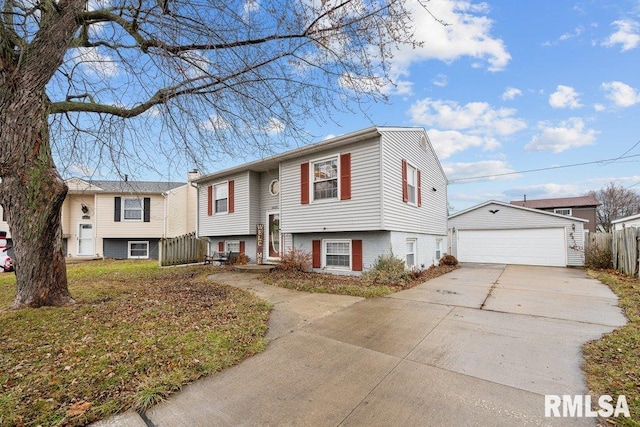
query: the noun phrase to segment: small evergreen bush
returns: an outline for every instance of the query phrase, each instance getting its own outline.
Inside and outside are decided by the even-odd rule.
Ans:
[[[393,285],[399,285],[404,283],[409,277],[409,272],[407,272],[404,260],[396,257],[391,253],[387,255],[382,255],[377,258],[371,269],[363,273],[363,278],[372,284]]]

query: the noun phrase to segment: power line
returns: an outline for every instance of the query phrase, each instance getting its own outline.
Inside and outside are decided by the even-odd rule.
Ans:
[[[640,154],[636,154],[627,156],[624,155],[614,158],[587,162],[556,166],[534,169],[519,171],[509,172],[487,175],[471,177],[467,177],[450,180],[447,183],[452,184],[468,181],[472,181],[490,178],[500,177],[504,176],[551,170],[595,164],[603,164],[607,162],[612,162],[624,159],[640,157]],[[639,140],[627,153],[637,145],[640,144]]]

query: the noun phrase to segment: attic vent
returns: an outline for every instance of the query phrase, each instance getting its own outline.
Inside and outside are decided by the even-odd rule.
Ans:
[[[427,151],[427,139],[423,134],[420,141],[420,144],[423,150],[426,151]]]

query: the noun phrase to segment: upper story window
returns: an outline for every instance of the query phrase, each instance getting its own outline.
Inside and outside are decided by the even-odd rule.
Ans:
[[[214,185],[214,201],[215,199],[214,208],[214,213],[226,213],[228,210],[228,184],[226,181],[225,183]]]
[[[142,200],[138,198],[124,198],[123,203],[123,216],[124,220],[130,220],[139,221],[143,219],[143,207]]]
[[[313,200],[317,200],[334,199],[338,197],[338,158],[333,158],[312,163],[313,181]]]
[[[416,205],[417,203],[417,169],[411,165],[407,163],[407,189],[408,203]]]
[[[571,216],[572,214],[572,209],[570,208],[560,208],[558,209],[554,209],[554,213],[562,215],[566,215]]]

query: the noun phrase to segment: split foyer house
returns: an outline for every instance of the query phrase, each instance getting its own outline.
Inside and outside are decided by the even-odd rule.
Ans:
[[[66,256],[77,257],[136,258],[158,258],[158,241],[164,237],[172,237],[195,231],[196,190],[186,182],[105,181],[73,178],[66,181],[69,190],[62,207],[63,248]],[[196,172],[191,172],[190,177],[198,176]]]
[[[425,268],[438,262],[447,246],[447,180],[425,131],[419,128],[373,127],[194,179],[198,190],[197,235],[210,241],[210,252],[244,252],[253,263],[277,262],[283,254],[295,249],[312,254],[313,270],[347,274],[358,274],[372,265],[378,256],[391,253],[404,260],[409,268]]]
[[[65,181],[69,189],[62,207],[63,250],[66,257],[143,258],[158,258],[158,241],[164,237],[174,237],[195,231],[196,213],[196,189],[187,182],[161,182],[86,180],[78,178],[71,178]],[[0,224],[0,231],[6,231],[9,243],[11,247],[11,235],[7,221],[7,212],[0,206],[2,213]],[[192,179],[200,175],[196,170],[188,173],[188,179]]]

